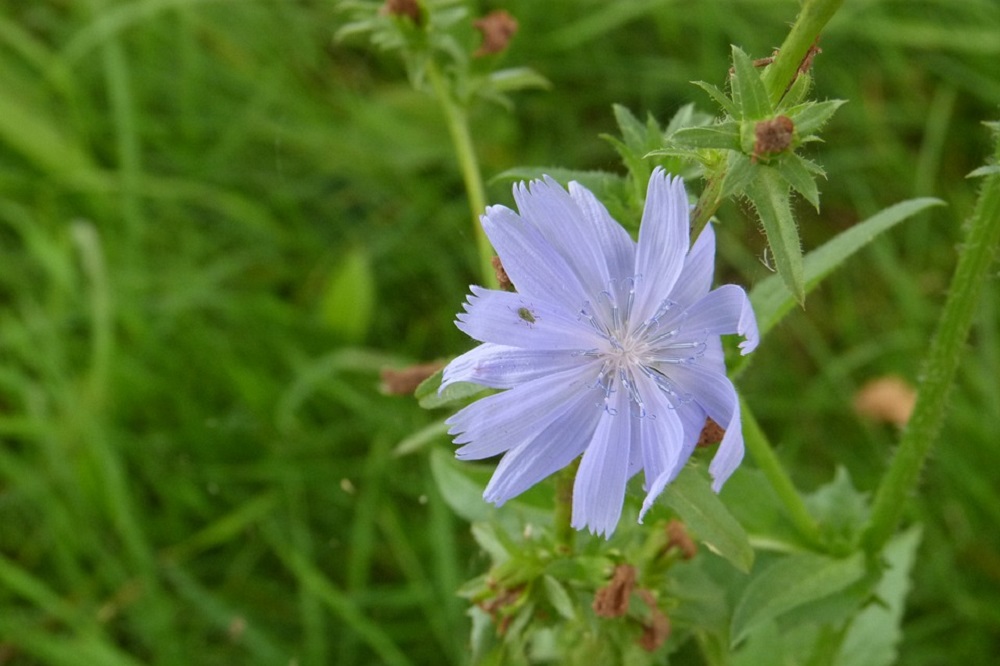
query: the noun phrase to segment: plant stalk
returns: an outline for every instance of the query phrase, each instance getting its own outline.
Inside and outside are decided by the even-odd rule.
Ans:
[[[1000,238],[1000,173],[987,176],[968,227],[967,238],[962,248],[947,299],[927,356],[914,410],[899,446],[877,491],[871,516],[864,538],[864,545],[870,554],[879,553],[898,528],[906,502],[917,485],[919,473],[943,423],[947,399],[972,323],[983,285],[988,278]],[[997,134],[996,155],[1000,159],[1000,133]]]
[[[477,247],[479,268],[484,287],[498,288],[498,282],[492,265],[493,249],[478,219],[484,213],[486,206],[485,189],[469,128],[467,116],[465,110],[453,97],[435,63],[431,60],[426,67],[427,76],[442,109],[460,168],[469,203],[472,219],[473,232]]]
[[[842,4],[844,0],[806,0],[795,22],[776,55],[774,60],[762,76],[771,102],[776,105],[797,77],[802,66],[810,50],[816,43],[823,29]]]

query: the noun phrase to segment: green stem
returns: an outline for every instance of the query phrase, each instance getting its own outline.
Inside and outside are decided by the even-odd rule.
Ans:
[[[1000,238],[1000,174],[993,174],[987,177],[969,224],[966,241],[962,247],[947,300],[929,349],[914,411],[895,454],[877,492],[870,521],[864,537],[864,544],[869,553],[878,553],[897,530],[907,500],[917,484],[919,473],[944,419],[947,396],[960,360],[976,309],[983,284],[988,277]],[[1000,135],[998,133],[996,151],[1000,159]]]
[[[498,284],[492,264],[493,250],[479,221],[479,216],[485,211],[486,205],[485,190],[469,128],[467,116],[464,108],[459,105],[453,97],[435,63],[432,61],[427,64],[426,73],[443,111],[466,189],[472,216],[473,230],[479,257],[479,268],[484,286],[497,289]]]
[[[811,545],[819,545],[821,541],[820,530],[813,517],[809,512],[782,464],[777,457],[747,404],[741,400],[741,415],[746,446],[755,463],[768,480],[785,508],[787,515],[800,533]]]
[[[776,105],[798,75],[800,68],[810,49],[816,42],[822,30],[842,4],[844,0],[806,0],[793,26],[779,50],[773,62],[763,74],[763,80],[771,102]]]
[[[691,215],[691,236],[692,242],[698,237],[722,203],[722,186],[725,176],[725,169],[709,177]]]

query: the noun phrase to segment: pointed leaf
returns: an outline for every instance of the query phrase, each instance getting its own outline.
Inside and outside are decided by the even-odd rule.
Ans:
[[[753,562],[754,554],[747,534],[712,489],[703,469],[688,465],[673,482],[668,485],[664,493],[665,501],[678,515],[686,525],[708,548],[728,561],[741,571],[748,572]]]
[[[846,559],[837,559],[814,553],[800,553],[781,558],[755,577],[746,588],[734,611],[731,627],[731,641],[734,646],[741,641],[756,628],[801,605],[831,595],[861,579],[866,574],[863,553],[857,553]]]
[[[808,102],[789,109],[786,113],[795,125],[795,129],[800,140],[817,132],[832,116],[839,107],[844,104],[847,100],[830,100],[822,102]]]
[[[792,293],[799,304],[804,303],[805,293],[802,254],[797,227],[791,211],[789,197],[789,187],[774,168],[761,166],[755,179],[747,186],[746,191],[756,210],[765,232],[779,275],[788,289]]]
[[[734,68],[732,78],[733,99],[737,104],[739,111],[739,118],[743,120],[760,120],[773,115],[773,108],[771,104],[759,72],[747,54],[734,45],[732,51]]]
[[[910,576],[921,535],[920,528],[913,528],[893,538],[882,555],[888,566],[875,590],[878,601],[872,603],[855,617],[848,628],[833,666],[888,666],[896,662],[898,644],[902,636],[901,624],[905,599],[912,584]]]
[[[519,67],[505,69],[493,72],[488,76],[494,90],[501,92],[510,92],[525,89],[549,89],[552,85],[549,80],[533,69],[526,67]]]
[[[712,97],[722,108],[728,115],[734,118],[739,118],[738,109],[732,100],[725,95],[718,87],[703,81],[693,81],[692,83],[699,87]]]
[[[748,155],[738,152],[730,152],[728,159],[728,166],[723,180],[720,198],[742,196],[747,185],[753,180],[756,168]]]
[[[735,150],[740,150],[740,124],[732,120],[705,127],[691,127],[678,130],[671,137],[673,141],[684,147],[701,149],[708,148]]]
[[[806,292],[811,291],[824,278],[847,259],[872,241],[879,235],[904,220],[932,206],[944,205],[943,201],[932,198],[919,198],[897,203],[843,232],[806,256],[804,264]],[[795,300],[791,293],[778,276],[769,276],[752,289],[750,296],[757,319],[761,337],[771,330],[794,305]]]
[[[470,397],[489,389],[481,385],[468,382],[457,382],[450,385],[439,394],[438,390],[442,382],[443,369],[439,371],[421,383],[414,392],[420,406],[425,409],[433,409],[447,406],[466,401]]]
[[[632,113],[627,107],[617,104],[613,104],[613,112],[620,131],[626,145],[634,150],[639,151],[645,143],[646,137],[646,128]]]
[[[778,111],[791,108],[803,102],[812,85],[812,77],[807,73],[799,73],[796,77],[792,84],[782,97],[778,106]]]
[[[819,212],[819,194],[814,175],[806,164],[804,159],[793,153],[785,156],[777,161],[774,167],[790,187],[803,196]]]

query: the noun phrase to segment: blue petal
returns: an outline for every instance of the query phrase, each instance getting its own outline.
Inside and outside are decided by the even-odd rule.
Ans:
[[[490,206],[481,218],[483,228],[496,251],[510,280],[521,294],[544,299],[554,303],[563,303],[570,307],[576,307],[587,300],[587,292],[582,286],[574,271],[560,251],[549,242],[537,227],[518,216],[515,212],[503,206]]]
[[[685,428],[676,410],[650,379],[644,375],[637,375],[636,380],[638,389],[643,397],[647,413],[637,420],[638,424],[637,430],[641,444],[647,495],[643,503],[639,518],[639,523],[665,486],[674,476],[673,471],[684,464],[680,459],[685,444]]]
[[[578,315],[568,312],[563,307],[548,300],[516,293],[499,291],[472,286],[465,308],[466,312],[457,314],[457,327],[476,340],[531,349],[565,349],[588,350],[594,348],[601,341],[593,327],[580,320]]]
[[[656,168],[650,178],[640,231],[636,257],[636,273],[638,280],[632,320],[644,321],[653,316],[663,300],[671,296],[671,292],[684,266],[684,258],[689,249],[689,216],[687,199],[682,180],[678,178],[670,180],[661,168]]]
[[[683,268],[669,297],[677,303],[679,309],[685,309],[706,295],[710,291],[714,275],[715,241],[715,233],[710,223],[704,229],[698,237],[685,259]]]
[[[583,365],[583,358],[569,351],[532,350],[490,343],[484,343],[452,360],[444,369],[443,374],[442,389],[454,382],[470,382],[493,388],[506,389],[564,370]]]
[[[685,311],[679,334],[671,342],[680,342],[689,340],[704,341],[709,336],[737,333],[743,335],[745,339],[740,346],[742,354],[747,354],[757,346],[759,337],[756,320],[745,291],[738,286],[730,284],[718,288],[710,292]]]
[[[594,405],[594,396],[589,389],[597,370],[595,361],[577,368],[551,374],[501,393],[483,398],[462,409],[446,421],[456,444],[467,444],[456,451],[456,456],[461,459],[478,459],[492,457],[531,441],[541,432],[568,412],[581,395],[586,395],[590,405]]]
[[[484,499],[500,505],[557,471],[567,466],[582,453],[591,439],[603,411],[595,402],[593,393],[586,391],[577,391],[574,397],[564,404],[565,410],[533,439],[521,443],[504,455],[484,493]]]
[[[606,264],[606,272],[602,273],[603,281],[597,288],[606,288],[608,281],[621,279],[633,276],[635,257],[635,243],[621,225],[612,218],[602,203],[587,189],[575,182],[569,182],[569,193],[581,211],[587,228],[584,232],[600,248]]]
[[[618,391],[611,399],[612,410],[603,411],[592,438],[583,455],[574,484],[572,526],[577,529],[588,528],[591,532],[609,537],[615,530],[622,511],[628,474],[628,451],[631,441],[631,430],[633,419],[629,412],[630,407],[626,391]]]
[[[741,462],[744,454],[744,448],[738,399],[735,389],[729,379],[724,374],[708,370],[694,363],[671,368],[670,377],[684,392],[690,394],[695,401],[705,410],[706,414],[725,429],[725,434],[708,470],[713,478],[713,488],[717,493],[724,483]]]

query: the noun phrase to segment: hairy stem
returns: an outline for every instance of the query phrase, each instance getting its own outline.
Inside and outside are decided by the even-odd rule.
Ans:
[[[844,0],[806,0],[796,21],[780,48],[774,60],[762,77],[771,102],[776,104],[798,76],[800,67],[825,26],[842,4]]]
[[[897,530],[907,500],[917,485],[919,473],[944,420],[947,396],[962,355],[984,282],[988,277],[1000,238],[1000,174],[995,173],[988,176],[981,192],[968,227],[967,238],[961,250],[949,293],[926,359],[915,408],[898,448],[878,489],[864,542],[869,553],[878,553]],[[996,156],[1000,159],[1000,134],[997,135]]]
[[[479,217],[486,209],[485,190],[469,128],[467,116],[463,107],[454,99],[443,77],[434,63],[430,62],[426,69],[427,77],[442,108],[462,175],[469,202],[478,254],[478,260],[483,285],[492,288],[498,288],[498,283],[492,265],[493,250],[479,221]]]

